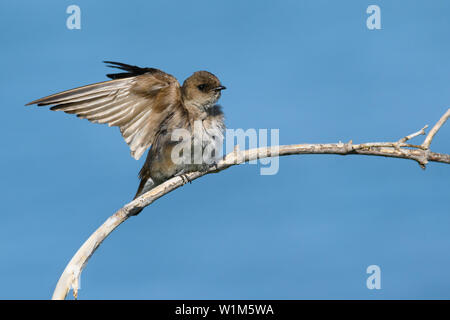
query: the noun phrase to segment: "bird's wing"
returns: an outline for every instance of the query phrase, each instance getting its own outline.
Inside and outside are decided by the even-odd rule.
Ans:
[[[115,65],[111,66],[128,72],[106,75],[114,80],[97,83],[54,94],[31,102],[26,105],[36,104],[40,106],[53,105],[50,110],[61,110],[67,113],[75,114],[79,117],[95,123],[105,123],[111,126],[118,126],[124,139],[131,149],[131,154],[135,159],[139,159],[145,151],[153,142],[161,124],[170,114],[181,111],[182,107],[180,86],[176,78],[157,69],[149,68],[141,68],[120,63],[108,62]]]

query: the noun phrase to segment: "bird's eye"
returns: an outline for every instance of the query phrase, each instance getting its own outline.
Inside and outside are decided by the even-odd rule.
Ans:
[[[206,87],[206,84],[200,84],[199,86],[198,84],[198,89],[201,91],[205,91]]]

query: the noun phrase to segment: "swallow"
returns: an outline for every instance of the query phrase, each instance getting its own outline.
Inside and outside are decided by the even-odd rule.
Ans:
[[[134,199],[174,176],[183,175],[191,171],[206,170],[217,155],[213,152],[208,156],[202,156],[202,161],[193,161],[192,149],[203,151],[212,145],[221,145],[225,128],[224,115],[221,106],[216,104],[220,97],[222,90],[226,89],[215,75],[207,71],[197,71],[187,78],[181,86],[175,77],[155,68],[143,68],[118,62],[104,61],[109,67],[121,70],[117,73],[106,74],[111,80],[92,84],[54,94],[31,102],[26,105],[49,106],[52,111],[63,111],[94,123],[106,124],[119,127],[121,133],[131,152],[131,156],[138,160],[149,149],[145,162],[139,173],[140,182]],[[174,138],[174,134],[181,131],[189,134],[189,139]]]

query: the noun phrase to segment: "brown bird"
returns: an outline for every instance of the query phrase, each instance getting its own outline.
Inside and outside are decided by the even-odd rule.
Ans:
[[[182,87],[175,77],[155,68],[142,68],[117,62],[105,61],[109,67],[120,69],[126,72],[107,74],[112,80],[89,85],[54,94],[31,102],[26,105],[36,104],[40,106],[52,105],[51,110],[60,110],[95,123],[108,124],[108,126],[118,126],[123,137],[131,150],[131,155],[137,160],[151,146],[144,164],[139,174],[140,182],[135,198],[174,176],[183,175],[191,171],[204,170],[214,163],[217,152],[202,156],[206,149],[222,144],[225,127],[222,109],[216,104],[224,87],[216,76],[206,71],[198,71],[185,80]],[[202,152],[201,162],[192,160],[199,155],[193,155],[192,149]],[[189,139],[180,139],[179,130],[189,134]]]

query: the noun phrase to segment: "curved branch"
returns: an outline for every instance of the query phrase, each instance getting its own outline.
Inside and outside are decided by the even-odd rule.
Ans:
[[[350,155],[362,155],[379,156],[415,160],[423,169],[429,161],[450,164],[450,154],[444,154],[432,152],[428,149],[432,140],[437,132],[450,116],[449,108],[426,137],[422,145],[406,144],[407,141],[419,135],[425,135],[425,130],[428,126],[395,142],[380,142],[357,144],[349,143],[309,144],[288,145],[259,148],[241,151],[237,145],[232,153],[228,154],[210,170],[203,172],[192,172],[184,175],[191,181],[207,174],[220,172],[232,166],[241,164],[253,160],[277,156],[283,156],[299,154],[327,154]],[[166,194],[184,185],[187,180],[177,176],[154,188],[138,198],[130,202],[120,209],[105,221],[85,242],[69,262],[60,278],[54,291],[52,299],[65,299],[71,287],[75,298],[77,298],[79,286],[79,278],[90,257],[111,232],[140,209],[149,205]]]

